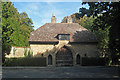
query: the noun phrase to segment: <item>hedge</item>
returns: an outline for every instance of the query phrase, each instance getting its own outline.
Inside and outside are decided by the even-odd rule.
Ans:
[[[82,66],[105,66],[107,64],[108,60],[108,58],[103,58],[91,57],[83,57],[82,60]]]
[[[9,58],[5,59],[4,64],[3,62],[3,66],[46,66],[46,58],[44,57],[24,57],[22,58]]]

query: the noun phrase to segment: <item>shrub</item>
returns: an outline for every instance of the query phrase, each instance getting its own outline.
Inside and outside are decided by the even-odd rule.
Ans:
[[[15,55],[15,53],[16,49],[14,47],[13,49],[13,55]]]
[[[107,58],[102,58],[90,57],[83,57],[82,60],[82,66],[105,66],[107,61]]]
[[[32,57],[33,56],[33,52],[29,51],[31,50],[28,51],[26,47],[24,50],[24,56],[27,57]]]
[[[28,54],[26,57],[32,57],[33,55],[33,51],[32,53],[29,49]]]
[[[46,66],[46,58],[44,57],[24,57],[22,58],[8,58],[4,61],[3,66]]]
[[[27,50],[28,49],[24,48],[24,55],[26,58],[27,54]]]

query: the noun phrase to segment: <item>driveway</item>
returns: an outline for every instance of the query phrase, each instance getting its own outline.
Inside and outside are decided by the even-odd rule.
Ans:
[[[75,66],[73,67],[4,67],[2,70],[2,77],[5,78],[120,78],[118,71],[118,67],[114,67],[98,66],[88,66],[90,67],[82,66]]]

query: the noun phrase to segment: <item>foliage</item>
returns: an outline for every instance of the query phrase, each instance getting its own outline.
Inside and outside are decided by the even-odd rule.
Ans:
[[[32,57],[33,55],[33,54],[29,49],[27,57]]]
[[[2,13],[2,7],[1,9],[2,3],[0,1],[0,54],[2,50],[2,30],[1,25],[2,25],[1,21],[2,15],[1,17]],[[0,56],[1,58],[1,53]]]
[[[96,19],[98,18],[96,17],[93,18],[93,16],[88,17],[84,15],[83,18],[80,18],[80,23],[78,23],[90,31],[95,33],[97,37],[98,41],[98,46],[97,44],[98,48],[98,49],[102,50],[100,52],[102,56],[105,56],[107,54],[105,50],[106,50],[107,47],[108,49],[109,35],[109,30],[110,26],[107,27],[103,30],[100,28],[97,30],[92,29],[94,28],[95,25],[96,27],[95,23],[94,25]],[[98,25],[96,26],[103,24],[101,23],[103,22],[100,23],[100,22],[96,24]]]
[[[29,50],[26,49],[28,48],[24,48],[24,56],[27,57],[32,57],[33,56],[33,52]]]
[[[11,49],[11,46],[29,46],[29,42],[28,42],[31,30],[32,31],[33,31],[33,27],[32,24],[33,24],[31,20],[28,16],[27,13],[23,12],[24,13],[19,13],[16,8],[15,8],[13,3],[9,2],[2,2],[2,48],[3,56],[5,53],[9,53]]]
[[[79,24],[90,31],[92,31],[92,26],[95,19],[94,17],[93,19],[93,16],[88,17],[84,15],[82,18],[80,18]]]
[[[24,55],[26,58],[27,54],[27,48],[24,48]]]
[[[107,65],[108,59],[109,58],[105,58],[95,57],[82,57],[82,66],[103,66]]]
[[[13,49],[13,55],[15,55],[15,53],[16,49],[14,47]]]
[[[120,38],[119,36],[120,32],[118,26],[119,28],[120,23],[119,19],[120,15],[120,2],[91,2],[93,3],[89,2],[87,3],[90,7],[88,8],[90,9],[80,8],[80,13],[84,15],[87,14],[85,15],[90,16],[92,15],[93,17],[97,17],[94,22],[94,25],[92,26],[92,30],[96,32],[97,31],[99,32],[102,31],[102,35],[100,34],[98,33],[98,34],[103,37],[101,37],[102,40],[101,45],[103,46],[101,46],[103,49],[109,47],[107,48],[111,51],[111,55],[110,53],[111,56],[109,56],[112,60],[112,64],[118,64],[118,60],[120,57],[120,55],[117,55],[117,53],[120,53],[120,47],[119,49],[120,43]],[[106,36],[110,35],[109,36],[109,37]],[[82,3],[85,4],[86,4],[86,3]]]
[[[46,58],[44,57],[30,57],[32,58],[26,57],[23,57],[19,58],[8,58],[4,61],[3,66],[46,66]]]

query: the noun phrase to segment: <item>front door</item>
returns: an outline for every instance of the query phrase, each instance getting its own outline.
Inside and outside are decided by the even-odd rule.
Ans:
[[[72,66],[73,64],[73,58],[72,53],[68,48],[64,47],[63,47],[57,52],[56,57],[56,66]]]

